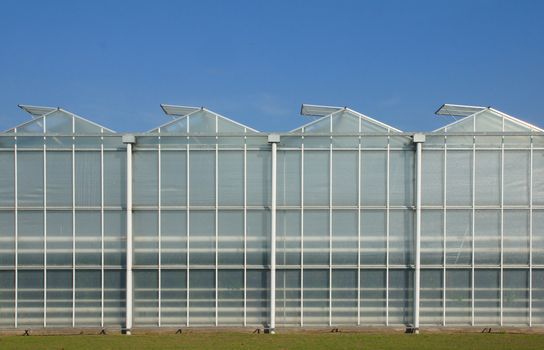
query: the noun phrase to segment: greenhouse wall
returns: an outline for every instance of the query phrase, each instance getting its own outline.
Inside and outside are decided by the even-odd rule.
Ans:
[[[194,109],[147,133],[116,133],[63,110],[54,109],[0,135],[0,325],[1,329],[56,327],[136,328],[141,327],[205,327],[416,326],[544,326],[544,132],[493,109],[481,110],[434,132],[405,133],[344,107],[288,133],[261,133],[205,109]]]

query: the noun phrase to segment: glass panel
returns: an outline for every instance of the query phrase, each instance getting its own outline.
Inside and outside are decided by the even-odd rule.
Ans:
[[[443,270],[421,270],[420,311],[421,324],[438,325],[442,325],[443,319]]]
[[[44,258],[44,240],[44,226],[43,211],[19,211],[18,216],[18,264],[21,266],[43,266]]]
[[[218,255],[218,264],[223,265],[244,265],[244,215],[243,211],[219,211],[218,216],[218,231],[219,239],[218,246],[219,250]]]
[[[99,152],[83,152],[79,151],[75,153],[75,206],[101,206],[101,157]]]
[[[529,270],[504,270],[503,275],[503,322],[507,325],[528,325],[529,297]]]
[[[277,270],[276,287],[276,319],[278,324],[284,326],[293,325],[291,326],[300,325],[301,293],[300,287],[301,279],[301,270]]]
[[[190,265],[215,265],[215,212],[211,211],[190,211],[190,229],[189,233],[190,247]]]
[[[333,169],[332,180],[332,203],[336,206],[340,206],[357,205],[358,201],[358,152],[342,151],[334,151],[333,156],[332,171]]]
[[[125,150],[120,151],[104,152],[104,201],[106,206],[126,206],[126,163]]]
[[[386,229],[387,225],[386,212],[383,210],[363,210],[361,213],[361,264],[366,265],[386,265]]]
[[[413,211],[409,210],[396,210],[390,212],[390,217],[389,254],[389,263],[393,265],[409,265],[413,263],[412,259],[413,249],[413,231],[414,227],[413,220]]]
[[[265,210],[252,210],[247,212],[247,265],[257,265],[261,266],[268,265],[270,261],[269,259],[270,241],[270,212]]]
[[[14,152],[4,152],[0,151],[0,164],[2,164],[2,167],[0,167],[0,206],[10,207],[14,206],[14,183]]]
[[[73,116],[62,111],[56,111],[43,117],[44,121],[45,119],[46,132],[51,133],[71,134],[73,130]]]
[[[72,156],[71,152],[53,152],[49,151],[46,155],[47,163],[47,206],[72,206]]]
[[[263,325],[269,321],[269,314],[268,310],[270,305],[269,301],[270,287],[269,281],[270,281],[269,271],[265,270],[247,270],[247,290],[246,294],[247,320],[248,324],[253,325]]]
[[[385,206],[386,202],[387,164],[387,153],[380,151],[362,151],[361,156],[361,201],[363,205],[376,205]]]
[[[72,279],[73,275],[71,270],[47,270],[47,288],[46,292],[47,298],[47,304],[46,308],[47,316],[47,326],[72,326]]]
[[[304,204],[308,206],[314,205],[329,206],[329,151],[309,151],[304,153]]]
[[[188,116],[189,126],[189,133],[195,133],[212,134],[216,132],[216,117],[215,115],[204,110],[202,110]]]
[[[500,205],[500,189],[501,181],[500,177],[501,171],[500,161],[501,152],[485,151],[476,151],[476,158],[475,199],[476,205]]]
[[[161,211],[161,265],[185,265],[187,262],[187,226],[186,211]]]
[[[187,168],[186,150],[180,151],[161,151],[161,196],[162,206],[181,206],[186,205],[187,199],[187,183],[186,179],[187,173],[186,166]]]
[[[501,237],[500,231],[501,229],[500,212],[495,210],[477,210],[475,213],[475,264],[490,265],[500,265],[500,251],[501,245],[500,241]]]
[[[297,151],[278,151],[277,158],[277,204],[281,206],[284,205],[291,205],[293,206],[300,205],[301,193],[301,153]]]
[[[18,270],[18,289],[17,293],[18,305],[18,326],[30,326],[43,327],[44,305],[44,276],[43,271],[23,270]]]
[[[446,271],[446,325],[469,325],[471,322],[471,270],[455,270],[451,269]]]
[[[158,153],[151,151],[137,151],[133,153],[133,193],[134,191],[133,203],[135,206],[142,205],[154,206],[158,205]]]
[[[303,309],[304,323],[308,325],[327,325],[329,322],[329,309],[330,305],[329,298],[329,270],[304,270],[304,281],[303,290],[304,298]]]
[[[465,210],[448,210],[446,214],[447,223],[446,230],[446,264],[463,265],[471,264],[472,248],[472,215],[471,211]]]
[[[300,258],[301,238],[301,218],[299,210],[295,210],[285,211],[281,210],[277,212],[277,265],[300,265],[301,257]]]
[[[190,204],[194,206],[211,206],[215,205],[215,152],[211,151],[191,151],[189,164],[190,173]]]
[[[187,279],[185,270],[163,270],[161,273],[161,325],[168,326],[180,326],[186,324],[187,296]]]
[[[226,325],[230,326],[237,325],[243,325],[244,317],[244,270],[218,270],[218,321],[219,325]]]
[[[119,327],[124,324],[125,320],[126,294],[126,275],[124,270],[104,270],[104,324],[106,325]]]
[[[533,270],[532,277],[533,284],[532,285],[532,316],[533,324],[544,325],[544,270],[540,269],[535,269],[537,270]]]
[[[24,152],[18,152],[18,170],[17,174],[18,178],[18,184],[24,184],[24,186],[18,186],[18,206],[42,206],[44,197],[43,193],[44,189],[43,170],[43,152],[26,151]]]
[[[361,288],[360,292],[361,314],[361,323],[365,325],[385,325],[386,321],[386,270],[361,270],[360,275],[360,280]]]
[[[405,325],[413,323],[413,272],[408,270],[389,270],[389,322],[392,324],[400,324]]]
[[[219,151],[218,168],[218,200],[220,206],[242,206],[244,203],[244,156],[243,152],[237,151]]]
[[[537,151],[535,150],[533,154],[533,204],[538,205],[544,205],[544,176],[534,176],[537,174],[544,174],[544,151]]]
[[[444,244],[443,241],[444,230],[443,219],[443,212],[440,210],[422,210],[421,229],[421,264],[426,265],[442,265],[443,261]]]
[[[191,270],[189,276],[189,309],[190,325],[215,325],[215,274],[213,270]]]
[[[533,243],[532,247],[533,251],[533,264],[537,264],[540,265],[544,264],[544,210],[533,210],[533,231],[532,229],[533,237]]]
[[[425,151],[422,156],[422,185],[422,205],[443,205],[444,189],[444,151]]]
[[[124,212],[116,211],[106,211],[104,214],[104,264],[107,266],[121,266],[125,264],[126,258],[126,217]]]
[[[135,211],[133,215],[133,233],[134,265],[158,265],[158,211]]]
[[[134,298],[134,309],[133,313],[134,321],[134,325],[139,326],[156,326],[158,323],[158,271],[154,270],[136,270],[134,273],[134,288],[133,292]]]
[[[75,232],[76,240],[75,244],[76,254],[76,265],[93,265],[97,266],[101,265],[101,213],[98,211],[76,211],[75,220]]]
[[[503,130],[503,120],[502,116],[500,116],[491,111],[485,111],[478,114],[473,118],[477,119],[475,121],[476,132],[492,132],[494,131],[499,132]]]
[[[472,152],[462,151],[447,151],[447,175],[446,196],[447,205],[472,205]]]
[[[54,265],[61,266],[72,266],[72,248],[73,244],[72,211],[54,211],[48,210],[47,213],[47,265],[50,266]]]
[[[332,325],[338,325],[346,324],[349,325],[357,325],[358,287],[358,274],[357,270],[332,270],[332,284],[331,288],[332,298],[331,303],[332,313]]]
[[[77,270],[75,277],[75,322],[76,326],[100,326],[101,322],[101,270]]]
[[[474,319],[476,325],[496,325],[500,323],[500,270],[475,270],[474,284],[475,283]]]
[[[247,154],[247,197],[248,205],[252,206],[253,205],[264,206],[269,205],[270,201],[271,183],[271,152],[253,152],[249,151]]]
[[[304,231],[303,235],[304,249],[304,265],[329,265],[329,238],[330,234],[329,217],[329,210],[304,210]]]
[[[358,261],[358,220],[357,211],[347,210],[334,210],[332,214],[332,265],[357,265]]]
[[[5,328],[13,328],[15,325],[15,271],[0,271],[0,327]]]
[[[413,205],[414,187],[414,151],[391,151],[390,156],[390,164],[391,168],[390,177],[390,205],[400,205],[409,206]]]
[[[504,205],[529,205],[530,176],[530,154],[526,151],[506,151],[504,154]]]
[[[503,254],[504,264],[521,264],[525,265],[529,264],[529,215],[528,211],[522,210],[505,210],[503,222],[504,226],[503,239]]]
[[[0,266],[9,266],[11,267],[15,265],[15,215],[14,211],[8,210],[10,211],[0,211]]]

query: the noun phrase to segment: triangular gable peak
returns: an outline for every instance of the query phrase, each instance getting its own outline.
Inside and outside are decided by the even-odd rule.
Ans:
[[[290,132],[293,133],[309,133],[314,134],[347,133],[393,133],[402,132],[400,130],[346,107],[342,108],[339,107],[337,110],[320,118],[295,129]]]
[[[39,107],[23,105],[18,106],[33,116],[32,120],[23,123],[6,131],[8,133],[29,133],[44,134],[48,133],[57,134],[89,134],[114,133],[114,131],[86,119],[75,114],[60,108],[46,107]],[[41,110],[45,114],[38,115]]]
[[[199,134],[213,134],[258,133],[259,131],[237,122],[205,108],[165,105],[160,105],[166,114],[173,116],[175,119],[149,131],[149,133],[176,133]]]
[[[432,132],[438,133],[459,132],[527,132],[544,132],[544,130],[540,128],[504,113],[490,107],[487,107],[445,126],[438,129]]]

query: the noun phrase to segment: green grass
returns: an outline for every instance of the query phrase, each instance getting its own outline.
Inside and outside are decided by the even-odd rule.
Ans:
[[[415,349],[419,350],[434,349],[448,349],[463,350],[476,349],[480,350],[489,349],[495,350],[510,349],[520,350],[527,349],[544,350],[544,334],[521,334],[437,333],[414,335],[408,335],[396,333],[294,333],[272,335],[264,334],[253,334],[230,332],[212,332],[206,333],[197,332],[178,335],[162,334],[125,336],[121,335],[78,335],[44,336],[33,335],[29,337],[17,336],[0,336],[0,350],[15,349],[21,350],[60,349],[94,350],[105,349],[158,349],[162,350],[175,349],[211,349],[216,350],[239,349],[309,349],[313,350],[324,349],[340,350],[345,349]]]

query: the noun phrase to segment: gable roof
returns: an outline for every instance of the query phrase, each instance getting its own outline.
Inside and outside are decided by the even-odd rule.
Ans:
[[[544,130],[538,127],[509,115],[505,113],[490,107],[484,107],[462,106],[465,107],[470,107],[473,109],[471,110],[466,109],[473,112],[456,121],[433,131],[434,132],[520,132],[528,131],[533,132],[544,132]],[[440,113],[447,105],[445,105],[439,109],[436,114],[445,115],[459,115],[457,114]],[[456,106],[460,105],[452,105]]]
[[[33,119],[20,124],[6,131],[8,133],[17,133],[21,132],[28,133],[36,133],[41,134],[46,133],[81,134],[114,133],[114,131],[59,107],[48,107],[25,105],[19,105],[20,108],[32,115]]]
[[[168,115],[174,116],[173,120],[154,128],[147,132],[151,133],[155,132],[160,133],[193,133],[197,134],[232,133],[259,133],[259,131],[230,119],[203,107],[194,107],[160,104],[163,111]]]
[[[291,131],[292,134],[298,132],[303,133],[370,133],[374,132],[378,133],[401,132],[400,130],[372,118],[346,107],[336,107],[308,105],[302,105],[301,114],[306,115],[320,115],[320,113],[328,113],[318,119],[303,125]]]

